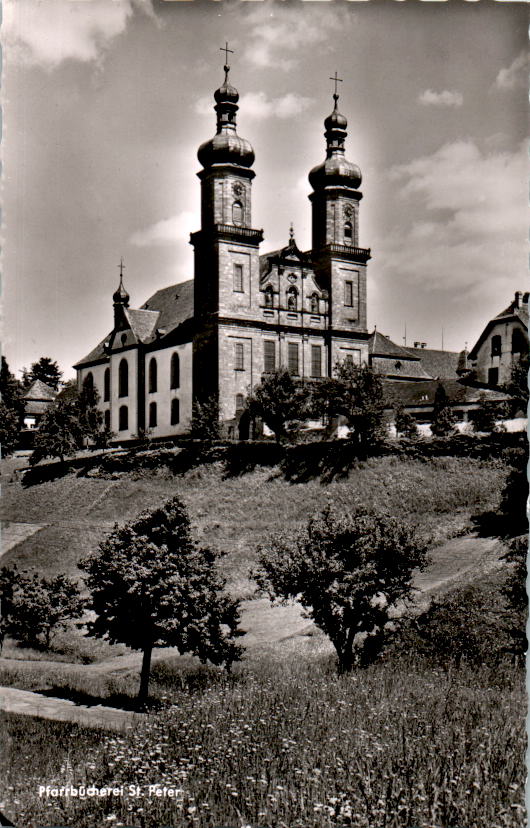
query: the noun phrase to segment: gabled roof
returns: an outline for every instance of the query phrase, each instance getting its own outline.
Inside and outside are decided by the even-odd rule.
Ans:
[[[153,342],[158,336],[165,337],[182,324],[193,318],[194,304],[194,280],[189,280],[159,290],[148,299],[140,309],[125,308],[125,317],[137,341],[146,344]],[[74,369],[106,358],[108,354],[105,348],[105,344],[110,342],[114,331],[111,331],[89,354],[75,364]]]
[[[410,354],[408,349],[403,348],[393,342],[387,337],[375,330],[370,336],[369,341],[369,354],[376,356],[394,357],[408,360],[412,359],[419,360],[421,355],[414,354]]]
[[[54,400],[58,393],[50,386],[40,380],[35,380],[28,389],[23,396],[25,399],[35,401],[43,401],[48,402]]]
[[[526,330],[528,330],[528,301],[529,293],[516,292],[514,299],[507,308],[503,310],[487,323],[484,329],[469,354],[469,358],[475,361],[479,349],[491,330],[500,322],[519,321]]]
[[[458,379],[457,369],[460,361],[461,353],[442,350],[430,349],[420,349],[407,347],[405,350],[420,359],[425,370],[433,379]]]
[[[29,414],[38,415],[44,414],[50,406],[53,400],[28,400],[24,406],[24,414],[27,415]]]
[[[394,356],[390,357],[383,357],[376,355],[371,355],[371,364],[375,372],[390,377],[400,380],[414,379],[415,380],[428,380],[432,379],[431,375],[426,371],[421,361]]]

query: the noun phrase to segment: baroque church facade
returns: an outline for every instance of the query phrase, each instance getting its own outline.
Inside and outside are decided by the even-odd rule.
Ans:
[[[312,222],[312,249],[304,252],[298,249],[292,230],[284,248],[260,255],[263,231],[252,226],[252,196],[254,152],[249,142],[237,134],[238,91],[229,83],[229,65],[224,66],[225,80],[214,95],[218,129],[214,137],[200,146],[201,226],[190,238],[194,251],[194,279],[158,291],[138,309],[130,308],[121,270],[119,287],[113,296],[114,320],[112,332],[75,366],[80,387],[86,381],[97,387],[105,422],[119,441],[132,439],[147,430],[152,437],[169,437],[189,431],[193,400],[219,399],[220,418],[228,433],[237,436],[246,398],[266,373],[285,367],[295,376],[314,380],[330,375],[336,362],[348,360],[357,365],[370,362],[366,299],[366,272],[371,250],[359,247],[360,169],[346,158],[347,119],[338,111],[338,93],[334,93],[334,111],[325,119],[326,158],[310,171]]]

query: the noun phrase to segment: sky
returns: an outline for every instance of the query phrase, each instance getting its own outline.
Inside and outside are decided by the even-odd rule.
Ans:
[[[325,158],[324,119],[332,110],[333,73],[341,77],[339,108],[348,119],[347,158],[360,166],[363,177],[359,243],[373,251],[368,270],[368,323],[398,343],[418,341],[455,351],[473,345],[488,320],[509,304],[515,291],[528,289],[528,5],[521,2],[397,2],[390,0],[313,2],[220,0],[3,0],[3,183],[2,350],[15,373],[44,355],[56,359],[65,373],[112,329],[112,294],[117,287],[120,256],[132,307],[138,307],[159,288],[194,277],[189,233],[199,229],[198,145],[215,134],[214,90],[222,83],[225,41],[232,50],[230,79],[239,91],[238,133],[254,146],[253,226],[265,230],[261,253],[286,245],[292,221],[297,244],[304,251],[311,247],[308,171]]]

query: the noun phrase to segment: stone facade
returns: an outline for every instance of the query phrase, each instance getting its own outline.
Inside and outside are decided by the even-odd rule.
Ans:
[[[494,318],[490,320],[468,356],[468,366],[474,373],[476,381],[494,388],[510,382],[513,365],[520,361],[523,355],[528,354],[528,302],[529,294],[518,291],[510,305]]]

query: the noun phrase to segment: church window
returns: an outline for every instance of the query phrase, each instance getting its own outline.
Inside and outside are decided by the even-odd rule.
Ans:
[[[244,370],[244,349],[242,343],[234,343],[234,362],[235,370]]]
[[[119,383],[119,389],[118,393],[119,397],[127,397],[129,392],[128,387],[129,371],[128,367],[128,363],[126,359],[122,359],[119,364],[119,377],[118,375]]]
[[[319,312],[319,299],[318,295],[315,293],[311,295],[310,301],[310,305],[311,313],[314,314],[318,314]]]
[[[94,389],[94,383],[93,376],[92,372],[89,372],[86,376],[83,381],[83,385],[84,389],[89,390],[91,390],[90,391]]]
[[[244,292],[243,269],[243,265],[239,263],[235,263],[233,273],[233,288],[234,292]]]
[[[352,237],[353,235],[352,230],[352,226],[351,222],[347,221],[344,225],[344,242],[347,246],[352,244]]]
[[[311,345],[311,377],[322,377],[322,351],[321,346],[317,345]]]
[[[298,375],[299,373],[299,348],[297,343],[288,343],[288,369],[291,374]]]
[[[265,302],[266,307],[273,307],[273,289],[271,285],[268,285],[265,290],[264,294]]]
[[[345,290],[344,291],[344,302],[345,306],[349,307],[353,307],[353,281],[346,281],[344,285]]]
[[[236,413],[244,408],[244,398],[243,394],[237,394],[235,398],[235,401]]]
[[[264,372],[274,372],[276,367],[275,348],[275,342],[267,340],[264,343]]]
[[[149,405],[149,428],[154,428],[157,424],[157,406],[156,402],[151,402]]]
[[[152,357],[149,363],[149,393],[153,393],[157,391],[157,363],[156,358]]]
[[[180,365],[179,354],[175,352],[172,354],[170,366],[170,389],[178,389],[180,386]]]
[[[500,335],[494,335],[491,340],[491,356],[500,356],[502,351],[502,341]]]
[[[128,430],[128,406],[121,406],[119,409],[119,430],[122,431]]]
[[[173,398],[171,401],[171,425],[175,425],[179,424],[180,420],[180,404],[178,398]]]
[[[110,411],[111,410],[107,409],[104,412],[104,423],[105,429],[110,430],[111,419],[110,415]]]
[[[232,223],[236,226],[241,226],[243,223],[243,207],[241,201],[234,201],[232,208]]]
[[[297,306],[298,294],[297,289],[292,285],[287,292],[287,306],[288,310],[293,311],[297,311]]]
[[[110,400],[110,369],[106,367],[104,374],[104,400],[105,402]]]

